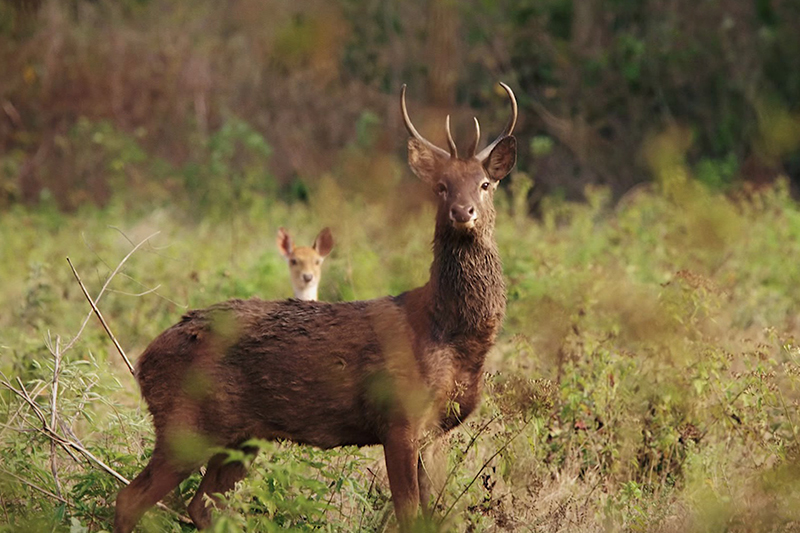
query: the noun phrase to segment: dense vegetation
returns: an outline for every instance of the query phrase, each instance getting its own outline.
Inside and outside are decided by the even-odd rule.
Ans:
[[[761,185],[779,174],[800,179],[800,3],[784,0],[581,0],[414,0],[400,4],[375,0],[306,1],[236,0],[230,2],[165,0],[1,0],[0,15],[0,205],[54,201],[67,211],[87,202],[106,204],[115,190],[128,187],[147,192],[148,199],[213,196],[222,170],[240,195],[258,186],[251,170],[267,168],[283,186],[300,192],[335,167],[348,183],[383,174],[382,157],[402,151],[402,127],[395,112],[398,87],[407,82],[424,134],[443,143],[442,119],[452,112],[457,138],[470,134],[470,115],[478,114],[485,129],[506,116],[493,91],[499,79],[515,88],[521,105],[522,164],[538,181],[530,201],[535,208],[545,193],[579,197],[587,183],[606,184],[617,198],[635,184],[657,178],[653,148],[668,142],[698,180],[723,189],[747,180]],[[277,155],[264,165],[259,151],[235,159],[233,168],[214,170],[215,136],[237,121],[263,136]],[[369,142],[373,156],[366,162],[349,156],[346,147]]]
[[[450,477],[439,506],[448,528],[551,531],[784,531],[800,519],[797,424],[800,377],[797,312],[800,211],[783,186],[733,200],[686,181],[669,191],[639,193],[612,209],[608,190],[590,189],[586,205],[547,201],[540,222],[525,216],[527,177],[519,172],[499,194],[498,237],[509,287],[509,308],[504,332],[489,362],[489,384],[481,411],[449,440]],[[44,422],[129,479],[139,471],[152,447],[152,431],[132,377],[94,317],[76,339],[89,308],[64,258],[69,255],[93,296],[134,245],[150,237],[123,265],[98,304],[121,345],[134,357],[153,336],[176,320],[182,310],[237,296],[285,297],[290,295],[288,275],[273,242],[279,224],[295,228],[308,239],[333,219],[337,246],[326,267],[321,296],[330,300],[373,297],[418,285],[426,279],[433,214],[427,203],[409,211],[404,200],[407,183],[387,188],[382,204],[349,197],[331,180],[310,194],[309,205],[268,200],[218,221],[195,221],[180,210],[159,209],[130,214],[121,198],[104,209],[89,208],[69,217],[54,210],[12,210],[2,215],[2,318],[2,370],[10,387],[29,395],[43,419],[17,393],[2,392],[0,513],[8,531],[108,529],[119,481],[72,447],[72,458],[40,431]],[[215,531],[264,531],[281,528],[381,531],[393,520],[379,450],[344,449],[327,452],[284,444],[268,446],[217,522]],[[182,529],[164,512],[151,512],[148,521],[153,531]],[[179,511],[198,479],[194,476],[167,505]],[[58,396],[52,404],[54,354],[61,354]]]
[[[481,410],[449,438],[447,487],[438,502],[440,529],[475,531],[791,531],[800,527],[800,319],[800,207],[791,196],[800,150],[800,69],[789,68],[800,54],[800,9],[796,2],[727,0],[700,2],[557,0],[478,2],[330,2],[126,0],[119,2],[0,0],[0,309],[0,532],[109,530],[120,479],[136,476],[152,451],[152,427],[133,378],[91,310],[65,258],[70,259],[130,359],[185,310],[233,297],[283,298],[292,295],[286,266],[273,244],[278,226],[288,227],[300,242],[310,242],[322,226],[331,226],[337,244],[326,263],[319,297],[332,302],[396,294],[427,281],[433,223],[430,193],[406,168],[396,88],[409,82],[412,113],[426,137],[441,139],[444,113],[451,112],[463,139],[473,113],[491,137],[508,114],[502,94],[492,92],[497,78],[513,85],[521,105],[519,165],[497,193],[498,237],[510,299],[503,333],[487,364],[487,385]],[[281,443],[267,444],[214,526],[214,532],[291,530],[382,531],[396,527],[380,450],[347,448],[327,452]],[[146,531],[192,531],[173,512],[153,510],[141,526]],[[180,515],[199,478],[194,475],[164,502]]]

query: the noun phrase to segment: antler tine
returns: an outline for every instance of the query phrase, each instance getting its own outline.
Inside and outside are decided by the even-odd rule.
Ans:
[[[409,117],[405,100],[406,84],[403,84],[401,88],[401,111],[406,129],[413,138],[421,142],[433,151],[446,156],[451,155],[444,150],[438,147],[420,135],[412,123]]]
[[[495,140],[474,157],[481,161],[486,159],[497,144],[504,138],[512,134],[518,117],[518,105],[514,94],[511,88],[503,82],[499,82],[500,86],[506,91],[509,97],[512,109],[512,114],[503,131]]]
[[[468,154],[467,152],[468,159],[474,157],[480,140],[480,126],[477,118],[473,117],[474,122],[475,126],[475,137],[473,142],[468,148]]]
[[[450,115],[446,115],[446,126],[447,140],[451,158],[457,158],[458,156],[457,148],[452,136],[450,126]]]

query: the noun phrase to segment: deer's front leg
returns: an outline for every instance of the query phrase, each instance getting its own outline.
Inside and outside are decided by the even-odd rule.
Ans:
[[[385,458],[392,497],[401,530],[408,531],[417,513],[419,502],[418,467],[419,446],[417,436],[406,423],[390,429],[384,443]]]
[[[418,481],[421,507],[424,515],[429,518],[435,510],[433,504],[443,490],[446,476],[446,460],[445,437],[440,436],[435,438],[422,448],[418,462]]]

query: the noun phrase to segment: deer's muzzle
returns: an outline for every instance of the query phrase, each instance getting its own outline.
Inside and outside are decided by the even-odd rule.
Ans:
[[[477,214],[474,206],[453,205],[450,210],[450,218],[454,225],[455,226],[461,228],[470,228],[474,226],[475,221],[477,218]]]

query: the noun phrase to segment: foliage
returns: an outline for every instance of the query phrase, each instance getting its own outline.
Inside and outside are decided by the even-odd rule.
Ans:
[[[120,483],[110,469],[129,479],[139,472],[152,450],[152,427],[133,380],[89,310],[63,258],[70,256],[110,325],[132,358],[186,310],[234,297],[290,297],[287,268],[273,245],[278,226],[290,227],[300,242],[309,242],[322,226],[331,226],[337,243],[325,266],[320,295],[325,301],[366,299],[418,287],[427,280],[433,215],[425,187],[407,177],[395,120],[384,111],[395,108],[399,84],[408,82],[410,100],[426,94],[432,123],[418,125],[432,140],[444,141],[438,109],[454,109],[454,132],[460,141],[469,113],[480,116],[483,130],[495,131],[507,112],[495,92],[495,79],[507,80],[517,92],[521,113],[519,170],[497,190],[498,240],[510,298],[503,332],[488,362],[483,407],[447,439],[447,482],[432,522],[420,521],[419,530],[646,531],[784,531],[800,524],[799,345],[800,211],[780,173],[796,179],[800,160],[800,71],[787,67],[800,53],[796,2],[531,1],[405,2],[401,8],[385,2],[179,1],[161,0],[0,2],[0,280],[0,372],[0,531],[107,531]],[[261,449],[246,478],[216,513],[212,531],[385,531],[396,526],[380,450],[347,448],[325,451],[284,443],[257,443]],[[191,531],[172,513],[154,509],[141,523],[144,531]],[[163,503],[182,514],[200,479],[195,474]],[[137,243],[141,244],[99,298],[100,287]]]
[[[457,138],[467,127],[470,113],[480,117],[485,132],[497,130],[506,110],[496,105],[495,82],[504,79],[518,92],[521,114],[519,137],[534,140],[521,146],[524,169],[540,183],[531,201],[558,190],[572,198],[582,195],[586,183],[606,183],[617,199],[640,181],[658,180],[658,171],[648,164],[648,142],[678,128],[684,139],[679,148],[689,174],[714,187],[734,188],[749,180],[759,185],[783,174],[796,180],[800,171],[800,73],[790,66],[800,54],[800,10],[795,2],[732,0],[707,2],[527,0],[411,1],[398,6],[372,0],[311,1],[303,2],[236,0],[231,2],[154,0],[120,2],[77,0],[71,2],[2,0],[0,4],[0,65],[4,74],[0,95],[0,206],[54,202],[67,211],[86,203],[104,205],[113,193],[125,189],[159,201],[223,201],[217,193],[274,192],[278,184],[315,183],[340,160],[342,150],[355,145],[383,158],[401,150],[394,120],[377,128],[374,119],[395,106],[399,85],[409,83],[409,95],[438,108],[459,109],[452,117]],[[443,143],[442,126],[423,124],[425,134]],[[341,177],[354,189],[365,176],[352,172]]]
[[[612,209],[608,190],[588,189],[586,205],[549,198],[540,222],[518,214],[518,196],[527,195],[531,179],[521,173],[509,178],[520,182],[498,192],[498,237],[509,289],[508,314],[502,336],[487,365],[489,373],[482,409],[448,438],[448,482],[437,503],[439,525],[419,524],[422,529],[581,531],[619,530],[642,531],[774,531],[798,522],[797,415],[800,357],[796,303],[800,298],[794,272],[782,266],[800,260],[800,211],[783,185],[740,197],[725,196],[690,181],[659,192],[640,192]],[[367,204],[360,195],[346,197],[333,180],[311,193],[310,206],[270,199],[271,209],[227,214],[230,219],[216,225],[183,212],[181,206],[145,212],[112,198],[105,209],[85,209],[68,216],[48,209],[4,213],[1,237],[9,249],[2,262],[2,305],[14,312],[2,318],[0,368],[14,389],[22,385],[48,420],[52,409],[53,346],[65,346],[89,312],[63,257],[69,254],[93,295],[133,244],[151,238],[128,260],[98,304],[117,337],[134,357],[151,338],[175,321],[185,306],[202,306],[233,296],[287,297],[292,291],[273,240],[278,224],[302,228],[309,238],[330,222],[338,243],[326,265],[321,296],[325,299],[372,297],[416,286],[426,278],[432,213],[427,208],[405,211],[407,182],[398,182],[379,205]],[[261,450],[247,477],[215,515],[213,531],[330,530],[384,531],[394,520],[380,450],[347,448],[325,451],[284,443],[259,443]],[[52,448],[31,408],[6,388],[0,392],[2,477],[0,507],[7,531],[109,529],[118,481],[81,452]],[[132,379],[91,316],[90,321],[61,362],[56,407],[60,430],[128,479],[140,471],[152,448],[152,429]],[[150,511],[142,530],[179,531],[188,528],[163,511]],[[181,514],[199,479],[194,475],[164,502]],[[333,211],[312,209],[323,199],[336,207]]]

